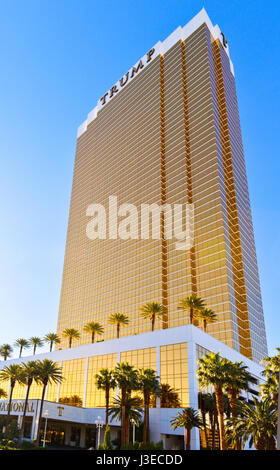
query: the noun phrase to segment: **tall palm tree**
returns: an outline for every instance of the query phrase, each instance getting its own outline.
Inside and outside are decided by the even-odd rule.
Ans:
[[[138,388],[142,391],[144,400],[144,412],[143,435],[143,443],[149,442],[149,414],[150,402],[151,394],[159,394],[160,390],[159,376],[156,376],[156,372],[152,369],[145,369],[143,368],[138,370]]]
[[[60,344],[61,341],[59,336],[55,333],[48,333],[43,339],[43,341],[50,344],[50,351],[51,353],[54,344]]]
[[[143,305],[140,309],[140,314],[143,318],[148,319],[151,321],[151,331],[154,331],[154,328],[156,319],[162,317],[164,314],[164,309],[162,305],[160,303],[156,302],[147,302],[147,303]]]
[[[120,328],[121,326],[125,326],[129,324],[129,318],[125,315],[121,313],[114,313],[109,316],[109,323],[111,324],[115,324],[117,327],[117,338],[119,338],[120,332]]]
[[[181,299],[179,302],[178,308],[184,310],[184,311],[189,313],[190,323],[191,324],[193,324],[193,320],[197,313],[204,308],[205,308],[205,305],[204,300],[194,294]]]
[[[40,428],[42,416],[42,412],[44,403],[46,389],[49,382],[50,383],[57,384],[61,382],[63,378],[62,377],[60,367],[58,366],[52,360],[46,359],[38,362],[37,376],[36,381],[43,385],[40,408],[39,412],[37,437],[36,438],[36,445],[39,446],[40,434]]]
[[[24,348],[29,348],[30,346],[30,342],[27,340],[23,338],[20,338],[15,341],[14,346],[20,348],[19,354],[19,358],[21,358],[22,352]]]
[[[205,388],[213,385],[215,391],[218,415],[219,423],[219,427],[220,439],[221,451],[226,449],[225,437],[224,418],[224,407],[223,390],[226,385],[228,377],[226,373],[229,360],[220,357],[219,353],[210,352],[209,354],[203,356],[202,358],[198,359],[198,363],[197,376],[201,388]]]
[[[203,309],[198,311],[196,315],[196,318],[200,321],[202,322],[204,332],[207,332],[207,326],[209,323],[213,323],[216,321],[217,317],[213,310],[207,308],[203,308]]]
[[[186,450],[190,450],[191,434],[191,432],[192,428],[196,427],[200,429],[201,428],[203,424],[199,416],[197,411],[190,407],[188,407],[177,413],[176,417],[174,418],[170,421],[171,425],[171,427],[175,430],[180,427],[184,427],[186,431]]]
[[[22,381],[22,368],[20,365],[16,364],[12,364],[8,366],[5,366],[0,372],[0,380],[5,381],[10,381],[9,398],[8,411],[7,415],[10,416],[11,407],[13,391],[15,386],[17,382],[21,383]]]
[[[95,375],[95,378],[97,389],[101,389],[105,391],[105,400],[106,406],[105,404],[106,412],[106,419],[105,423],[107,427],[108,424],[108,412],[109,408],[110,390],[115,388],[116,386],[116,381],[113,374],[113,371],[110,370],[106,368],[104,368],[99,371],[99,373]]]
[[[20,378],[20,382],[26,385],[26,391],[25,400],[22,418],[21,426],[19,436],[19,443],[22,443],[24,432],[25,419],[27,410],[29,394],[31,386],[34,379],[35,381],[38,377],[38,361],[29,361],[26,363],[22,363],[21,369],[22,369],[21,377]]]
[[[226,379],[226,383],[224,388],[227,393],[229,397],[229,403],[233,417],[237,417],[237,400],[239,395],[242,390],[248,390],[248,382],[250,376],[248,372],[248,367],[241,362],[228,362],[226,372],[227,377]]]
[[[104,329],[102,325],[100,323],[92,321],[92,322],[87,323],[84,327],[83,330],[91,334],[91,340],[94,344],[95,334],[101,335],[104,334]]]
[[[3,357],[4,361],[6,361],[11,355],[13,351],[13,348],[8,344],[3,344],[0,348],[0,356]]]
[[[117,385],[121,391],[121,423],[122,427],[121,438],[121,444],[124,445],[129,442],[129,421],[125,405],[127,397],[130,396],[132,390],[136,390],[138,386],[138,374],[136,369],[132,366],[126,362],[118,364],[113,371],[113,375]]]
[[[43,340],[42,342],[41,338],[37,337],[31,337],[29,341],[31,343],[29,344],[33,346],[33,355],[35,355],[37,347],[42,347],[43,345]]]
[[[69,343],[69,348],[71,348],[73,339],[79,339],[80,337],[81,336],[79,331],[73,328],[67,328],[63,330],[62,335],[63,337],[68,339]]]
[[[226,437],[229,444],[233,446],[238,442],[242,440],[242,448],[248,440],[251,448],[253,444],[257,450],[269,450],[274,442],[277,432],[277,413],[274,405],[269,398],[259,401],[255,397],[253,406],[245,402],[240,402],[238,405],[238,411],[239,415],[231,418],[227,420]]]

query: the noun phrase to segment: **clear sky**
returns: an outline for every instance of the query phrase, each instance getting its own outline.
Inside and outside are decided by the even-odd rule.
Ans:
[[[163,40],[180,25],[184,26],[204,6],[213,23],[218,24],[227,37],[234,66],[251,202],[269,348],[271,355],[280,343],[279,335],[280,325],[278,299],[279,289],[279,218],[279,112],[280,106],[279,83],[279,39],[280,9],[278,1],[242,0],[124,0],[120,2],[107,0],[14,0],[10,2],[0,0],[0,155],[1,161],[0,184],[0,210],[1,218],[0,241],[0,343],[13,343],[19,337],[42,336],[56,329],[73,170],[77,128],[85,119],[100,97],[141,57],[159,40]]]

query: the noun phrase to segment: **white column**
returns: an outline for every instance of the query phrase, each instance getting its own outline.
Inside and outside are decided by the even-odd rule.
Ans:
[[[59,402],[60,385],[60,381],[58,384],[57,391],[57,395],[56,402]],[[62,362],[60,362],[60,372],[62,372]]]
[[[84,381],[84,385],[83,402],[83,407],[87,406],[86,405],[86,399],[87,385],[87,381],[88,365],[88,359],[90,358],[86,357],[85,370]]]
[[[189,406],[198,411],[198,391],[199,391],[197,378],[196,375],[197,365],[196,348],[196,343],[192,341],[187,343],[188,351],[188,369],[189,391]],[[200,450],[200,434],[198,428],[194,428],[191,432],[191,450]]]
[[[157,346],[156,349],[156,375],[160,377],[161,372],[160,371],[160,346]],[[160,408],[160,397],[156,397],[156,408]]]

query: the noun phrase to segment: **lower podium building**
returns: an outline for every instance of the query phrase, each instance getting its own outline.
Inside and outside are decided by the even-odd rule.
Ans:
[[[162,383],[168,384],[178,391],[181,407],[199,408],[198,397],[199,387],[196,377],[197,359],[210,351],[220,352],[221,356],[233,361],[243,361],[248,367],[251,377],[249,392],[243,393],[242,397],[246,400],[250,400],[259,393],[258,385],[262,384],[261,373],[262,369],[260,365],[252,361],[193,325],[177,327],[110,340],[42,354],[11,360],[1,363],[1,368],[6,365],[31,360],[48,358],[61,365],[62,374],[66,378],[60,385],[48,386],[43,409],[43,417],[41,431],[42,438],[46,427],[46,443],[58,446],[97,447],[97,431],[95,421],[100,417],[105,422],[105,400],[104,391],[96,390],[94,376],[103,367],[113,368],[119,362],[127,361],[137,367],[149,367],[155,369]],[[163,441],[165,449],[184,449],[184,429],[172,430],[169,422],[178,412],[179,408],[161,408],[158,401],[150,411],[150,439],[154,442]],[[25,433],[27,439],[36,439],[40,399],[42,388],[35,384],[31,386]],[[14,391],[11,415],[20,421],[22,416],[25,388],[17,385]],[[81,406],[72,406],[59,402],[63,397],[77,395],[82,397]],[[202,437],[197,429],[193,429],[191,435],[191,449],[200,449]],[[112,433],[112,440],[120,438],[120,423],[113,420],[109,422]],[[0,400],[0,415],[6,415],[8,400]],[[0,385],[9,393],[9,387],[3,381]],[[101,442],[103,437],[104,427],[101,431]]]
[[[64,379],[60,386],[48,386],[43,413],[42,434],[46,425],[48,441],[56,444],[89,447],[96,446],[96,418],[104,419],[105,393],[96,389],[94,377],[102,368],[114,368],[119,362],[127,362],[138,368],[150,368],[156,371],[162,384],[168,384],[178,395],[176,406],[198,408],[197,359],[209,351],[218,352],[224,357],[234,361],[242,361],[248,366],[251,376],[250,391],[243,398],[250,400],[258,394],[261,377],[260,360],[267,355],[267,347],[253,229],[235,86],[234,69],[230,58],[228,41],[218,26],[214,26],[204,9],[183,27],[179,27],[166,39],[157,43],[104,94],[78,130],[75,164],[57,330],[62,341],[54,352],[36,355],[35,359],[49,358],[60,364]],[[179,410],[169,403],[167,408],[161,407],[158,399],[150,410],[150,437],[153,442],[163,440],[166,450],[183,448],[184,429],[173,431],[169,423]],[[200,297],[216,316],[205,333],[197,321],[191,322],[185,311],[179,308],[181,299],[193,295]],[[37,434],[39,402],[42,389],[34,383],[31,388],[26,438],[33,439]],[[160,302],[164,314],[151,325],[138,311],[148,302]],[[25,389],[17,385],[13,394],[12,416],[21,419]],[[90,322],[98,323],[103,330],[102,341],[90,344],[91,338],[85,327]],[[127,318],[126,326],[119,331],[116,340],[116,326],[107,319],[117,311]],[[69,349],[63,331],[70,328],[79,330],[80,336]],[[199,449],[202,438],[197,430],[192,430],[191,449]],[[120,427],[118,422],[111,422],[112,438],[118,439]],[[0,367],[35,358],[26,357],[2,363]],[[6,414],[7,400],[1,400],[0,413]],[[76,406],[64,404],[75,396]],[[8,392],[7,384],[0,384]]]

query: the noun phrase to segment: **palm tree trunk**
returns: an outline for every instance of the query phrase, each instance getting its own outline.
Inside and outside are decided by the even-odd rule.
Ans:
[[[19,358],[21,358],[21,357],[23,346],[21,346],[20,349]]]
[[[72,342],[72,337],[70,337],[69,340],[69,348],[71,348]]]
[[[45,384],[44,382],[43,388],[41,400],[40,409],[39,413],[38,424],[36,440],[36,444],[37,448],[39,446],[40,434],[40,429],[42,417],[42,412],[44,403],[45,393],[47,385],[47,381]]]
[[[9,418],[11,411],[12,399],[13,391],[15,386],[15,382],[11,382],[10,387],[9,401],[8,406],[8,410],[7,415]]]
[[[109,388],[110,387],[106,386],[105,394],[106,408],[105,427],[106,426],[108,425],[108,418],[109,402]]]
[[[51,340],[50,345],[50,353],[52,351],[53,343]]]
[[[203,327],[205,334],[207,331],[207,322],[204,318],[203,323]]]
[[[191,436],[191,428],[187,427],[189,428],[186,428],[186,450],[190,450]]]
[[[27,387],[25,400],[23,413],[22,418],[21,426],[19,436],[19,443],[21,444],[23,440],[24,432],[25,418],[27,410],[28,403],[28,399],[31,385],[32,383],[32,379],[29,379],[28,382]]]
[[[121,396],[121,446],[125,445],[126,437],[126,415],[125,404],[126,390],[124,389],[122,389]]]
[[[223,395],[222,390],[220,386],[216,386],[215,389],[217,407],[218,415],[219,426],[220,440],[220,444],[221,450],[226,450],[225,438],[224,419],[224,412]]]
[[[144,390],[144,412],[143,431],[143,443],[149,442],[149,403],[150,399],[149,392],[148,390]]]
[[[92,332],[92,343],[94,343],[94,338],[95,334],[96,333]]]
[[[117,324],[117,338],[119,338],[120,330],[120,324]]]
[[[191,306],[190,311],[190,324],[193,324],[193,309]]]
[[[33,354],[34,355],[35,355],[36,349],[36,345],[34,345]]]
[[[155,321],[155,315],[153,315],[152,318],[152,331],[154,331]]]

